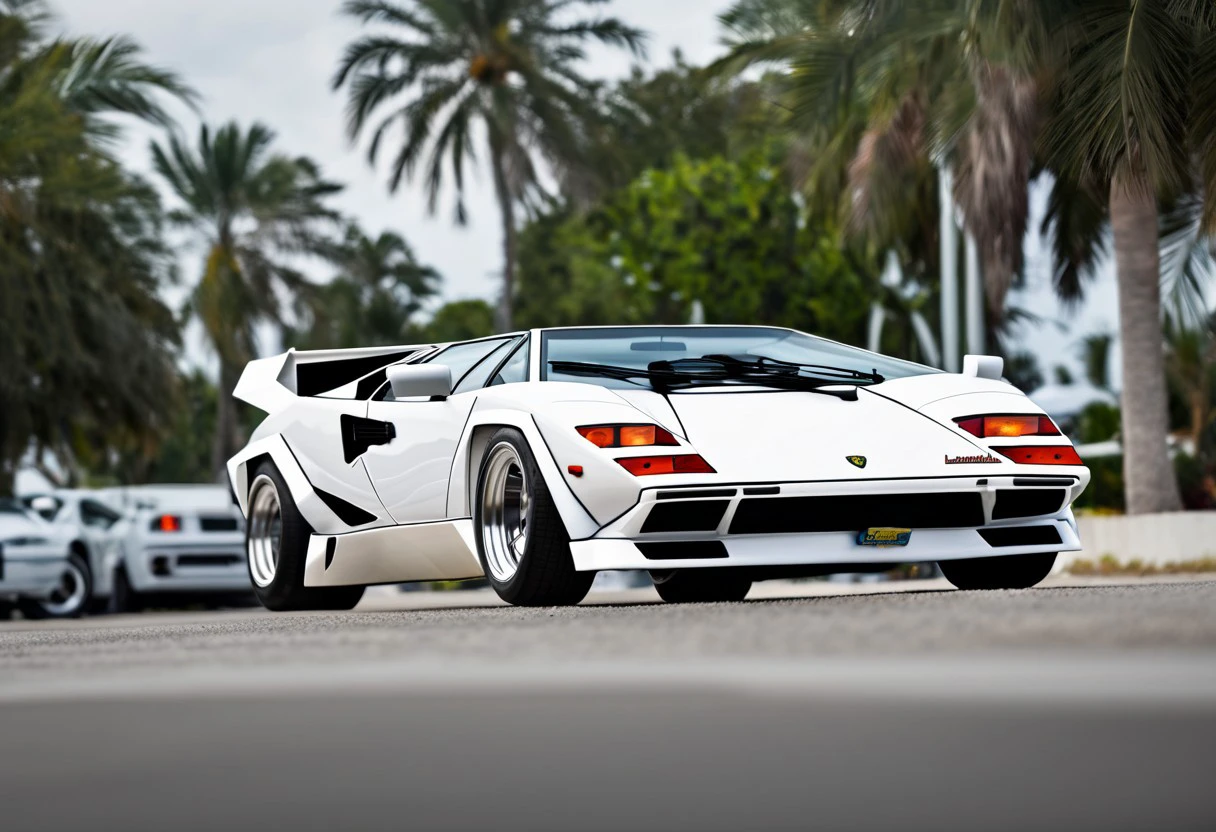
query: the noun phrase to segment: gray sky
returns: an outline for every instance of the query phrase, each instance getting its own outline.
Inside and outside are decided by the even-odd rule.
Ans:
[[[470,184],[471,222],[462,229],[452,224],[450,203],[441,206],[434,218],[427,215],[421,190],[406,184],[394,198],[387,193],[384,171],[371,170],[361,149],[351,147],[344,135],[343,98],[329,91],[329,80],[344,46],[357,34],[357,27],[336,15],[340,0],[52,0],[63,28],[73,34],[131,34],[146,48],[150,60],[180,72],[202,94],[205,119],[214,124],[234,118],[245,124],[257,119],[277,130],[282,151],[310,156],[321,163],[327,175],[349,185],[338,202],[342,210],[358,218],[370,234],[389,228],[405,235],[422,261],[436,266],[445,277],[444,298],[493,297],[500,263],[499,221],[486,175]],[[1092,302],[1061,327],[1052,323],[1064,316],[1050,293],[1047,263],[1036,234],[1027,239],[1029,289],[1013,301],[1050,321],[1044,326],[1025,330],[1020,336],[1048,367],[1055,363],[1075,364],[1073,344],[1086,333],[1116,326],[1113,281],[1108,273],[1091,288]],[[676,46],[693,62],[704,62],[719,53],[716,14],[729,5],[728,0],[614,0],[610,12],[650,32],[650,60],[665,65]],[[139,126],[131,129],[122,155],[134,169],[149,171],[147,144],[153,133]],[[629,56],[597,49],[587,69],[593,77],[614,77],[626,73],[630,62]],[[186,281],[198,272],[199,264],[187,256],[182,266]],[[193,136],[198,118],[183,111],[182,122]]]

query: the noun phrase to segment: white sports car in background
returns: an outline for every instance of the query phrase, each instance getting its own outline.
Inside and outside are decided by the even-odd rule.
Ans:
[[[136,611],[151,604],[171,606],[191,602],[221,605],[249,598],[251,589],[244,556],[244,522],[227,489],[212,485],[152,485],[106,489],[97,493],[100,498],[125,515],[120,533],[121,557],[105,580],[110,590],[110,610],[117,612]]]
[[[82,614],[91,592],[86,558],[63,529],[46,522],[43,518],[17,501],[0,500],[0,618],[7,618],[13,606],[18,607],[26,618],[72,617]]]
[[[270,609],[351,608],[370,584],[486,577],[504,601],[524,605],[560,605],[580,602],[599,570],[648,570],[667,601],[742,600],[754,580],[881,568],[908,561],[938,561],[949,580],[961,588],[1030,587],[1048,575],[1057,553],[1080,548],[1070,505],[1086,486],[1090,473],[1050,419],[1021,392],[1001,380],[1001,359],[968,356],[964,373],[956,376],[785,329],[733,326],[540,329],[457,344],[284,354],[250,363],[235,395],[270,414],[228,466],[235,495],[247,517],[247,565],[258,597]]]
[[[24,505],[52,525],[58,533],[68,539],[71,551],[78,557],[69,564],[70,580],[81,588],[81,593],[70,593],[71,604],[61,604],[46,610],[46,617],[75,617],[86,611],[102,611],[112,595],[113,577],[123,558],[123,539],[129,530],[122,513],[101,500],[96,492],[77,489],[58,489],[50,493],[24,496],[21,501]]]

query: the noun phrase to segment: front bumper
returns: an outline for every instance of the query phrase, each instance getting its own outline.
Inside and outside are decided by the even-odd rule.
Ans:
[[[802,565],[899,563],[1079,550],[1081,545],[1068,507],[1083,486],[1079,479],[1066,476],[945,477],[932,479],[723,485],[646,490],[636,505],[600,530],[594,537],[570,544],[578,571],[720,567],[789,567]],[[858,534],[876,526],[913,529],[907,546],[881,547],[859,545]]]
[[[230,543],[221,545],[186,544],[171,546],[149,546],[137,555],[135,563],[128,563],[128,575],[134,588],[141,592],[174,592],[195,593],[252,591],[243,544]]]

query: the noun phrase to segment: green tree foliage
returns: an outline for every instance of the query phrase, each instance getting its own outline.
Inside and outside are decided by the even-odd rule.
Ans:
[[[627,48],[640,55],[645,35],[612,17],[575,17],[573,7],[600,5],[604,0],[347,0],[344,14],[377,29],[349,45],[333,80],[334,88],[348,89],[348,132],[355,139],[370,131],[369,158],[374,164],[391,129],[399,124],[405,134],[392,162],[390,186],[394,190],[421,167],[431,210],[435,209],[447,161],[457,190],[457,219],[464,221],[463,188],[467,164],[474,159],[479,141],[484,141],[503,224],[504,244],[503,288],[500,301],[500,326],[510,329],[516,265],[517,207],[538,190],[537,161],[542,156],[568,192],[586,189],[589,176],[586,133],[600,118],[596,85],[579,72],[588,42]]]
[[[586,215],[545,220],[528,229],[523,249],[524,281],[519,316],[528,326],[607,323],[687,323],[697,300],[710,323],[760,323],[794,326],[853,343],[862,342],[870,307],[862,300],[870,287],[843,250],[839,233],[806,223],[806,215],[786,181],[759,153],[738,163],[719,158],[697,161],[679,158],[669,170],[651,170]]]
[[[175,75],[146,65],[131,41],[50,40],[43,36],[47,7],[31,0],[0,1],[0,280],[0,495],[11,493],[16,466],[32,444],[39,456],[49,450],[70,482],[78,477],[80,467],[124,442],[149,442],[165,431],[164,405],[173,395],[172,351],[177,339],[176,321],[156,295],[158,284],[170,274],[171,260],[162,243],[162,209],[152,188],[123,170],[107,152],[118,128],[107,117],[115,112],[163,122],[159,101],[165,95],[191,98]]]
[[[441,277],[433,268],[418,263],[412,250],[404,238],[388,231],[373,239],[353,225],[348,230],[345,240],[329,255],[340,268],[338,276],[326,284],[310,288],[307,293],[308,326],[284,328],[284,345],[305,349],[326,349],[411,343],[423,338],[414,319],[426,300],[436,294]]]
[[[425,336],[424,340],[436,343],[474,339],[491,335],[495,330],[494,321],[495,309],[483,300],[471,299],[450,302],[439,308],[424,331]]]
[[[257,356],[256,327],[261,323],[285,324],[283,299],[299,298],[311,286],[294,264],[300,255],[332,253],[329,231],[339,218],[327,201],[343,187],[323,179],[318,165],[306,158],[294,158],[272,152],[274,133],[258,123],[245,130],[232,122],[215,131],[203,125],[196,147],[189,147],[181,137],[173,136],[166,146],[152,144],[155,168],[182,204],[173,219],[192,231],[205,248],[204,267],[187,310],[199,319],[221,366],[212,470],[218,477],[240,441],[237,409],[231,394],[246,363]]]

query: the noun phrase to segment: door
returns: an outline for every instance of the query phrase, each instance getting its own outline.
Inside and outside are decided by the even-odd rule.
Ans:
[[[418,398],[395,400],[388,386],[369,403],[368,419],[392,423],[394,436],[390,442],[370,448],[362,458],[381,501],[395,522],[403,524],[447,519],[447,495],[452,466],[459,442],[482,384],[473,381],[491,373],[506,357],[511,347],[519,338],[497,338],[452,346],[424,362],[449,366],[455,392],[445,400]]]

